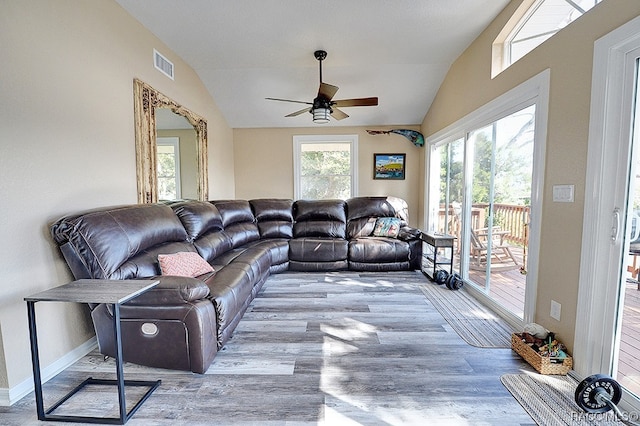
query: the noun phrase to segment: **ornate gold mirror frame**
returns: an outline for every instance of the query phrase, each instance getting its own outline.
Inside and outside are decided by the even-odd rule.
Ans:
[[[202,201],[208,200],[208,175],[207,152],[207,124],[206,120],[156,90],[152,87],[138,79],[134,79],[134,101],[137,179],[138,203],[154,203],[158,201],[156,126],[155,108],[169,108],[175,113],[186,118],[194,128],[196,133],[198,178],[198,199]]]

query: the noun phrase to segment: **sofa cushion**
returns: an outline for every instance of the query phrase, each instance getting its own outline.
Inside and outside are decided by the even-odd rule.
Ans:
[[[409,243],[394,238],[376,237],[361,237],[350,241],[348,248],[350,261],[365,263],[382,263],[409,262],[411,255],[411,249]]]
[[[352,198],[346,201],[347,220],[347,238],[350,239],[365,236],[372,235],[371,221],[381,217],[395,217],[400,219],[400,223],[399,228],[406,227],[408,218],[408,206],[405,201],[399,198],[390,196],[386,197],[377,196],[379,197],[358,197]]]
[[[364,218],[359,218],[349,221],[347,225],[346,234],[348,238],[352,238],[363,237],[372,235],[375,227],[377,218],[375,217],[362,217]]]
[[[278,220],[290,222],[293,222],[293,213],[292,211],[293,201],[289,199],[255,199],[249,201],[255,218],[258,222],[272,220]]]
[[[225,231],[213,231],[205,234],[193,242],[195,247],[198,252],[207,262],[212,263],[214,260],[233,248],[233,242],[230,236]]]
[[[182,223],[189,236],[189,240],[193,241],[207,232],[214,231],[219,231],[223,229],[222,216],[216,207],[212,204],[208,202],[198,201],[185,201],[171,204],[171,207]]]
[[[289,261],[289,240],[283,239],[271,239],[269,240],[262,241],[258,244],[262,246],[268,247],[271,255],[271,266],[285,264]]]
[[[405,222],[408,220],[408,206],[406,202],[399,198],[391,196],[383,197],[380,196],[376,197],[358,197],[352,198],[346,201],[347,217],[348,221],[364,217],[397,217],[401,219]]]
[[[232,247],[237,248],[245,245],[251,242],[260,240],[260,234],[257,227],[256,223],[235,223],[225,228],[224,233],[228,236],[232,243]]]
[[[288,199],[258,199],[249,201],[255,217],[261,238],[292,238],[293,234],[293,215],[292,211],[293,201]]]
[[[293,225],[291,222],[279,221],[270,221],[266,222],[258,222],[258,228],[261,238],[269,239],[272,238],[285,238],[289,239],[293,237]]]
[[[212,202],[220,212],[223,221],[224,231],[228,236],[231,241],[233,248],[242,246],[250,242],[260,240],[260,234],[249,202],[245,200],[222,200]]]
[[[226,228],[233,224],[240,223],[253,223],[255,220],[251,207],[248,201],[244,200],[219,200],[215,201],[212,201],[213,205],[217,208],[221,215],[224,228]]]
[[[296,222],[312,220],[328,220],[346,223],[346,219],[345,202],[341,200],[299,200],[294,203],[294,218]]]
[[[289,259],[294,261],[309,262],[328,262],[346,260],[348,253],[348,241],[341,239],[311,238],[296,238],[289,241]]]
[[[337,238],[346,238],[346,214],[344,201],[340,200],[299,200],[294,203],[294,217],[295,221],[293,229],[293,238],[314,237]]]
[[[346,238],[346,228],[345,224],[339,222],[326,220],[328,221],[319,221],[297,222],[294,225],[294,238],[314,237],[333,238],[338,238],[342,239]]]
[[[187,242],[188,237],[184,227],[171,208],[164,204],[140,204],[125,206],[104,208],[64,217],[57,221],[51,228],[52,236],[58,244],[70,243],[68,249],[82,259],[91,278],[100,279],[125,279],[123,275],[111,276],[122,264],[139,253],[152,247],[173,242]]]
[[[158,260],[162,274],[163,275],[172,275],[186,277],[196,277],[207,273],[214,272],[214,270],[198,253],[192,252],[176,252],[178,253],[166,254],[162,254],[158,255]]]
[[[158,255],[163,254],[189,251],[193,251],[193,246],[187,242],[171,242],[158,245],[139,252],[125,261],[120,267],[110,274],[110,279],[130,279],[152,277],[160,275],[161,272],[158,261]]]

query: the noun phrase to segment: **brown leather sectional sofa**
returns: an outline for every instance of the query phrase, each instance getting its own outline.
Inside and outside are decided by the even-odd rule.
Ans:
[[[408,270],[419,269],[421,257],[420,231],[407,225],[407,203],[395,197],[357,197],[345,201],[339,200],[295,201],[284,199],[228,200],[207,202],[193,201],[108,207],[63,217],[51,225],[51,233],[76,279],[125,279],[154,278],[160,281],[158,286],[122,306],[121,310],[124,360],[138,364],[204,373],[218,351],[230,337],[245,311],[270,274],[285,271],[334,271],[341,270],[374,271]],[[214,271],[194,278],[161,274],[157,255],[195,251],[213,267]],[[108,304],[90,306],[100,350],[103,354],[113,356],[114,343],[112,315]],[[371,236],[377,219],[383,217],[399,218],[400,230],[397,237]]]

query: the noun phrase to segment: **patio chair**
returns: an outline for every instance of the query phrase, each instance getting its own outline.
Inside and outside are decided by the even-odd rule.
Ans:
[[[498,227],[493,227],[491,234],[491,270],[508,270],[520,267],[517,260],[513,254],[509,245],[505,242],[505,238],[511,232],[502,230]],[[470,267],[483,270],[486,268],[488,248],[487,244],[489,233],[487,228],[481,228],[483,229],[471,230],[471,252]]]

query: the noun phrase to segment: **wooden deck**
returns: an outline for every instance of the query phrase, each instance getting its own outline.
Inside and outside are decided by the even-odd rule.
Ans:
[[[626,283],[624,309],[620,347],[620,353],[617,378],[628,390],[640,396],[640,289],[638,281],[630,279]],[[523,316],[526,280],[526,275],[521,274],[518,268],[505,271],[492,272],[490,277],[489,296],[498,302],[508,310],[521,317]],[[482,288],[486,286],[485,271],[470,270],[470,279]],[[514,247],[512,250],[517,259],[522,263],[522,249]]]
[[[519,317],[523,318],[526,280],[526,275],[521,274],[519,266],[506,263],[507,268],[505,269],[501,266],[491,273],[489,289],[489,295],[507,309]],[[485,271],[472,269],[469,274],[470,279],[475,283],[482,288],[486,288],[486,280]],[[523,265],[523,250],[517,246],[510,249],[517,260],[519,265]]]
[[[638,281],[627,281],[621,337],[620,350],[620,355],[618,369],[618,380],[627,388],[637,395],[640,395],[640,293]]]

